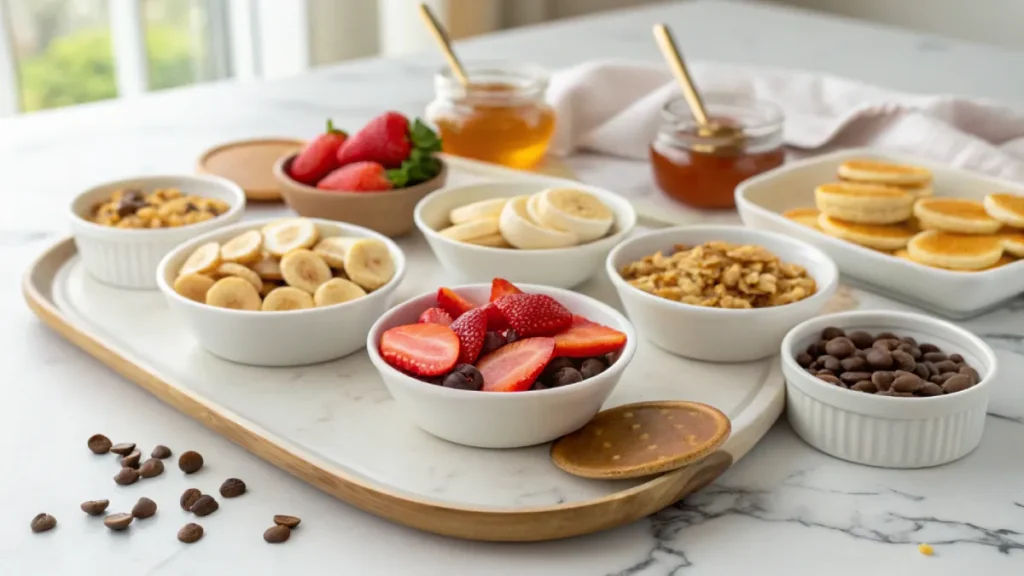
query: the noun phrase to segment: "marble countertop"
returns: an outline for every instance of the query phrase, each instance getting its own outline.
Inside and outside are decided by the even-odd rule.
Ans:
[[[996,348],[1004,376],[995,386],[984,442],[976,452],[959,462],[936,469],[912,471],[874,469],[835,460],[804,445],[781,420],[757,447],[713,486],[656,516],[609,532],[565,541],[518,546],[458,541],[409,530],[361,512],[307,486],[164,405],[48,330],[23,304],[19,275],[44,248],[68,232],[64,219],[68,199],[92,182],[141,173],[188,172],[203,149],[230,139],[269,135],[307,137],[330,115],[342,126],[360,125],[385,107],[419,115],[432,95],[431,74],[442,62],[433,54],[400,59],[357,61],[274,83],[218,84],[0,121],[0,165],[6,203],[0,214],[0,312],[3,317],[0,414],[0,436],[7,459],[0,481],[5,512],[0,519],[0,574],[559,574],[563,575],[794,574],[910,574],[1018,573],[1024,563],[1024,389],[1016,376],[1024,371],[1024,299],[991,314],[962,323]],[[690,58],[821,70],[905,90],[961,93],[1018,103],[1024,100],[1024,78],[1005,72],[1024,68],[1024,54],[957,42],[765,5],[719,2],[671,3],[497,34],[460,44],[465,59],[501,58],[531,60],[554,68],[600,57],[657,60],[649,29],[656,21],[670,22]],[[147,447],[160,443],[203,452],[208,467],[194,479],[171,474],[147,495],[161,504],[164,522],[140,523],[125,533],[112,535],[77,509],[81,501],[109,497],[118,510],[132,505],[110,488],[109,463],[98,463],[85,449],[85,439],[97,431]],[[175,542],[174,533],[185,520],[175,502],[189,484],[211,492],[229,475],[245,479],[252,489],[244,505],[204,521],[209,536],[191,548]],[[581,178],[637,198],[654,195],[645,166],[581,156],[569,163]],[[304,525],[286,545],[269,547],[259,539],[271,515],[281,513],[302,516]],[[31,535],[27,523],[40,510],[55,514],[61,524],[51,534]],[[860,306],[906,308],[877,296],[853,290],[845,294]],[[916,552],[919,541],[936,546],[931,559]]]

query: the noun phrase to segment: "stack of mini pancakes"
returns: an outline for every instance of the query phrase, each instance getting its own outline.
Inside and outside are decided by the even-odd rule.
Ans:
[[[853,160],[842,163],[837,171],[838,181],[818,186],[815,191],[816,208],[799,208],[785,212],[784,216],[840,239],[933,267],[967,271],[985,270],[1006,264],[1024,256],[1024,196],[1005,193],[989,193],[982,202],[964,199],[933,197],[932,174],[927,168],[870,160]]]

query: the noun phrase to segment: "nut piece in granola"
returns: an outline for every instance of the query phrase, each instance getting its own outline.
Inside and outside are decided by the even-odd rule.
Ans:
[[[90,220],[104,226],[133,229],[154,229],[185,226],[212,219],[228,211],[229,205],[222,200],[184,194],[181,190],[174,188],[165,188],[146,192],[136,189],[127,189],[114,191],[108,200],[94,207]]]
[[[782,262],[773,253],[761,246],[732,244],[720,241],[711,241],[695,247],[676,245],[673,252],[667,255],[660,251],[628,264],[619,273],[632,286],[660,297],[697,306],[737,309],[751,309],[784,305],[807,298],[816,292],[816,282],[802,266]]]

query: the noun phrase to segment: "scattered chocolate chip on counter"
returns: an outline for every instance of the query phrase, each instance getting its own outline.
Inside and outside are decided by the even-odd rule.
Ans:
[[[141,496],[131,511],[131,515],[136,518],[143,519],[149,518],[155,514],[157,510],[157,505],[153,500]]]
[[[192,504],[189,511],[197,516],[202,517],[206,516],[214,512],[219,508],[219,504],[212,496],[204,494],[198,497]]]
[[[164,464],[160,459],[154,458],[150,458],[141,465],[138,469],[139,475],[143,478],[151,478],[162,474],[164,470]]]
[[[92,516],[97,516],[103,513],[109,505],[109,500],[104,499],[102,500],[96,500],[83,502],[80,507],[84,512]]]
[[[122,456],[126,456],[132,452],[135,448],[135,443],[119,443],[112,446],[109,451],[115,454]]]
[[[219,491],[222,497],[227,498],[234,498],[243,495],[247,489],[245,482],[236,478],[230,478],[225,480],[220,487]]]
[[[264,531],[263,537],[266,542],[273,544],[282,543],[288,540],[290,536],[291,529],[285,525],[278,524]]]
[[[186,451],[180,455],[178,462],[179,468],[186,474],[191,474],[196,472],[203,467],[203,458],[198,452],[192,451]]]
[[[180,507],[186,512],[190,511],[192,506],[202,495],[201,491],[195,488],[190,488],[185,490],[180,498]]]
[[[112,444],[109,438],[101,434],[95,434],[88,439],[87,444],[91,451],[96,454],[106,454],[111,450]]]
[[[164,459],[170,457],[172,453],[170,449],[163,445],[157,445],[153,450],[151,454],[151,458]]]
[[[185,525],[178,531],[177,536],[178,540],[184,543],[190,544],[196,542],[203,537],[204,531],[203,527],[201,525],[194,523],[189,523]]]
[[[30,524],[32,532],[39,533],[48,531],[54,528],[57,524],[55,517],[45,513],[40,513],[33,518]]]
[[[297,517],[288,515],[276,515],[272,518],[275,524],[285,526],[291,529],[293,529],[298,526],[301,521],[301,519]]]
[[[141,452],[137,449],[132,451],[127,455],[121,458],[120,463],[122,467],[137,469],[139,468],[141,459]]]
[[[114,477],[114,481],[119,485],[130,485],[136,482],[139,477],[139,472],[133,468],[123,467]]]
[[[133,522],[134,518],[131,514],[125,513],[115,513],[105,517],[103,522],[105,526],[114,531],[121,531],[126,529]]]

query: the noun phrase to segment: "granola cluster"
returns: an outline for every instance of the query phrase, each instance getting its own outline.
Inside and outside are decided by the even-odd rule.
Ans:
[[[802,266],[782,262],[769,250],[757,245],[742,245],[714,241],[693,247],[675,245],[673,254],[665,255],[660,251],[624,266],[620,274],[632,286],[666,299],[699,306],[738,309],[748,309],[778,306],[798,301],[813,295],[817,285]]]
[[[197,223],[212,219],[228,211],[229,205],[222,200],[191,195],[187,195],[175,188],[153,190],[148,193],[136,189],[116,190],[108,200],[94,207],[91,219],[94,223],[110,227],[140,229],[149,229],[178,227]]]

